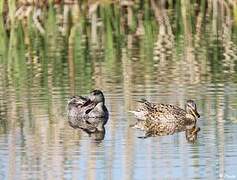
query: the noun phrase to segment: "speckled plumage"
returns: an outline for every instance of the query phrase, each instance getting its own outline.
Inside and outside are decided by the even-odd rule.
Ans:
[[[175,133],[184,131],[189,130],[190,132],[187,132],[187,137],[189,134],[191,138],[195,138],[194,135],[196,133],[194,129],[191,134],[191,128],[192,129],[197,126],[196,125],[196,120],[199,115],[196,108],[196,104],[191,100],[187,101],[186,108],[186,110],[182,109],[177,106],[168,104],[157,104],[146,101],[148,100],[143,100],[138,102],[142,103],[141,104],[140,108],[136,111],[131,111],[135,116],[138,120],[136,124],[132,126],[138,129],[144,130],[146,133],[145,137],[152,136],[157,136],[170,135]]]
[[[103,94],[100,90],[95,90],[91,92],[89,96],[85,97],[79,96],[74,96],[70,98],[67,108],[68,108],[68,120],[70,125],[75,128],[79,128],[92,133],[98,130],[98,131],[102,130],[104,125],[107,123],[108,117],[109,116],[108,111],[105,105],[105,102]]]
[[[108,111],[105,105],[105,100],[102,91],[98,90],[95,90],[91,92],[89,96],[85,97],[81,96],[73,96],[69,99],[68,106],[68,116],[71,116],[83,118],[95,118],[108,117]]]

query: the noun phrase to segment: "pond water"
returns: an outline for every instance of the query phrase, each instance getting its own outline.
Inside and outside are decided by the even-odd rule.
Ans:
[[[129,6],[105,4],[92,5],[89,18],[84,13],[78,18],[72,19],[69,25],[65,27],[57,22],[61,11],[49,9],[48,16],[44,23],[45,32],[43,33],[30,22],[19,20],[22,24],[8,30],[1,26],[1,36],[4,41],[1,45],[0,60],[0,179],[184,179],[237,179],[237,22],[233,7],[223,6],[217,3],[217,6],[202,5],[195,13],[189,12],[183,4],[176,3],[167,5],[157,4],[155,8],[152,0],[150,4]],[[184,132],[169,136],[155,137],[144,139],[137,138],[144,133],[128,127],[136,121],[128,111],[135,109],[140,98],[146,98],[154,102],[176,104],[183,108],[187,99],[195,100],[201,117],[198,121],[198,125],[201,129],[197,141],[193,144],[186,141]],[[80,130],[70,127],[67,120],[66,107],[68,98],[74,94],[85,95],[94,89],[101,89],[104,93],[110,114],[109,120],[105,127],[106,131],[104,139],[100,141],[96,141]],[[195,9],[198,5],[186,4]],[[217,13],[211,8],[220,8]],[[77,11],[70,6],[69,11]]]

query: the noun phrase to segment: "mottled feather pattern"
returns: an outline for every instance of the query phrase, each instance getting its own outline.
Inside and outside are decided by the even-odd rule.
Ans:
[[[146,131],[146,136],[157,136],[169,135],[173,134],[177,132],[185,131],[194,127],[196,127],[196,119],[194,115],[190,114],[185,110],[177,106],[168,104],[157,104],[149,102],[143,99],[144,100],[139,101],[140,105],[139,109],[137,111],[133,111],[135,115],[139,115],[138,119],[141,118],[133,127]],[[188,133],[193,139],[194,135],[190,133],[191,131]]]
[[[68,104],[68,117],[69,123],[72,127],[76,128],[80,128],[89,132],[99,131],[103,131],[103,126],[107,123],[109,116],[108,111],[105,105],[105,100],[102,91],[98,90],[94,90],[89,94],[90,95],[85,97],[81,96],[73,96],[69,99]]]

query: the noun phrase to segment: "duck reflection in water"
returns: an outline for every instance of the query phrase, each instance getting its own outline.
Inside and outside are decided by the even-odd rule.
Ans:
[[[191,143],[195,143],[197,139],[198,135],[198,132],[201,130],[200,127],[194,126],[193,128],[189,129],[186,130],[185,133],[186,140]]]
[[[78,129],[77,128],[82,130],[90,136],[88,137],[92,137],[90,138],[97,141],[100,141],[104,139],[106,131],[104,126],[105,126],[104,122],[107,121],[103,118],[84,118],[72,116],[68,116],[68,121],[70,126],[76,129]]]
[[[192,143],[196,141],[198,133],[200,129],[196,124],[197,118],[201,117],[197,111],[196,103],[192,100],[188,100],[185,106],[185,110],[178,107],[178,106],[167,104],[159,104],[153,103],[143,99],[143,100],[139,101],[140,105],[139,110],[131,111],[135,116],[139,120],[133,125],[131,127],[139,129],[145,131],[145,136],[142,138],[146,138],[152,136],[158,136],[171,135],[175,133],[185,131],[187,141]]]
[[[69,99],[67,108],[68,112],[68,120],[70,125],[74,128],[79,128],[83,130],[85,132],[89,134],[92,138],[96,140],[99,139],[103,139],[105,134],[105,129],[104,127],[108,120],[109,116],[108,110],[107,109],[105,105],[105,99],[103,94],[101,90],[93,90],[89,95],[85,97],[81,96],[73,96]]]

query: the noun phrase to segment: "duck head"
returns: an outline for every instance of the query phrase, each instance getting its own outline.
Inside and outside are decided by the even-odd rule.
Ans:
[[[196,103],[192,100],[188,100],[186,103],[185,109],[187,113],[192,114],[195,118],[199,118],[200,116],[198,112],[197,111]]]
[[[104,104],[105,103],[105,99],[103,94],[102,91],[98,90],[93,90],[88,97],[89,97],[90,101],[91,101],[97,104],[100,103]]]

